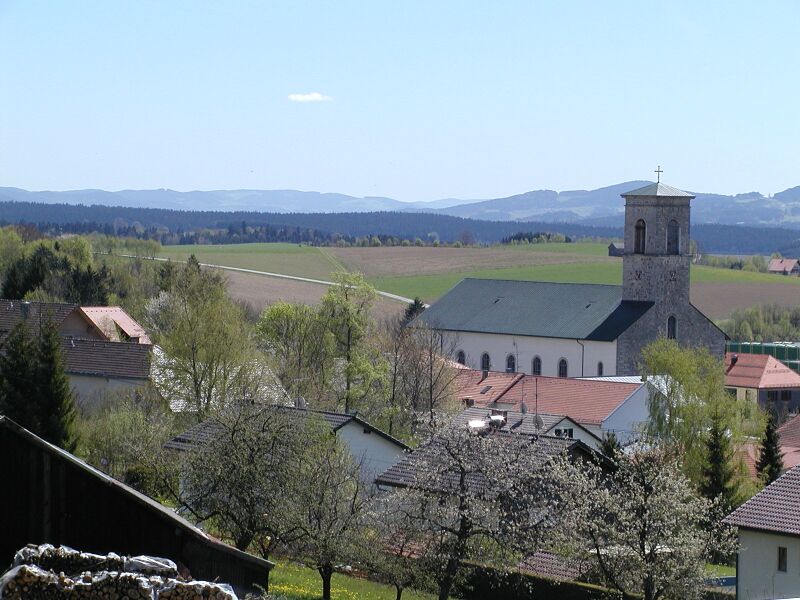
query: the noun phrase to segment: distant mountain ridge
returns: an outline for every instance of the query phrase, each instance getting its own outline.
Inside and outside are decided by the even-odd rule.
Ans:
[[[652,182],[641,180],[620,183],[592,190],[536,190],[501,198],[464,200],[445,199],[428,202],[404,202],[386,197],[356,197],[343,194],[288,190],[222,190],[181,192],[169,189],[108,191],[91,189],[67,191],[31,191],[8,187],[0,187],[0,201],[121,207],[203,211],[283,213],[351,213],[384,211],[407,212],[422,212],[489,221],[530,221],[616,227],[622,224],[624,206],[620,194]],[[696,223],[760,226],[777,226],[800,229],[800,185],[769,196],[757,192],[729,195],[699,192],[693,204],[692,221]]]

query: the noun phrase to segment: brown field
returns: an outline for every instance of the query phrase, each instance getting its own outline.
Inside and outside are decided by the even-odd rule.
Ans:
[[[256,312],[261,312],[265,306],[280,301],[299,303],[317,304],[327,290],[327,286],[316,284],[253,274],[225,271],[225,275],[228,282],[228,293],[232,298],[248,303]],[[400,314],[406,306],[402,303],[379,297],[374,306],[374,315],[376,319],[390,318]]]
[[[693,283],[691,287],[691,299],[693,304],[711,318],[716,320],[728,317],[733,310],[749,308],[759,304],[775,304],[790,307],[800,304],[800,287],[792,285],[766,285],[755,283],[736,282],[738,283]]]
[[[361,248],[326,248],[333,255],[351,271],[361,272],[367,277],[388,277],[408,275],[419,275],[506,268],[522,266],[556,264],[580,262],[584,263],[611,262],[619,259],[587,254],[583,252],[549,252],[542,250],[528,251],[524,249],[509,247],[486,248],[412,247],[393,247]]]

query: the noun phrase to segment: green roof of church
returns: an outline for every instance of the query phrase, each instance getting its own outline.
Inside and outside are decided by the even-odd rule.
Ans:
[[[468,279],[460,282],[422,314],[417,320],[438,329],[456,331],[604,341],[613,341],[649,309],[654,303],[621,301],[621,287],[610,285],[479,279]]]
[[[671,186],[658,182],[621,194],[622,197],[633,196],[646,196],[694,198],[695,196],[692,194]]]

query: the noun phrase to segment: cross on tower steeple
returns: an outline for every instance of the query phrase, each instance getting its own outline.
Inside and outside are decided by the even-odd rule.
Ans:
[[[660,183],[660,174],[664,172],[663,171],[659,165],[655,171],[653,172],[657,173],[657,183]]]

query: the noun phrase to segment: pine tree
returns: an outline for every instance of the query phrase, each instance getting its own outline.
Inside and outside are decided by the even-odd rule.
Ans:
[[[36,379],[37,385],[35,405],[39,416],[39,428],[35,433],[44,439],[70,452],[74,451],[77,444],[75,425],[76,412],[74,395],[65,371],[61,347],[61,340],[56,324],[48,318],[41,326],[36,347]]]
[[[600,449],[602,453],[613,461],[616,461],[622,450],[619,440],[613,431],[607,433],[603,436]]]
[[[759,458],[755,468],[766,486],[776,480],[781,474],[784,468],[777,429],[774,415],[769,413],[766,427],[764,435],[762,439]]]
[[[735,489],[734,474],[731,464],[731,455],[730,442],[721,419],[715,415],[712,419],[709,435],[706,441],[707,463],[703,471],[703,479],[701,483],[701,491],[705,497],[711,500],[719,498],[726,510],[733,506]]]
[[[37,431],[39,426],[39,413],[36,409],[34,399],[37,395],[36,348],[32,340],[30,330],[24,319],[14,327],[6,338],[0,351],[0,413],[28,430]]]
[[[415,297],[412,303],[407,306],[403,318],[403,322],[408,323],[410,322],[424,311],[426,307],[423,301],[419,297]]]

